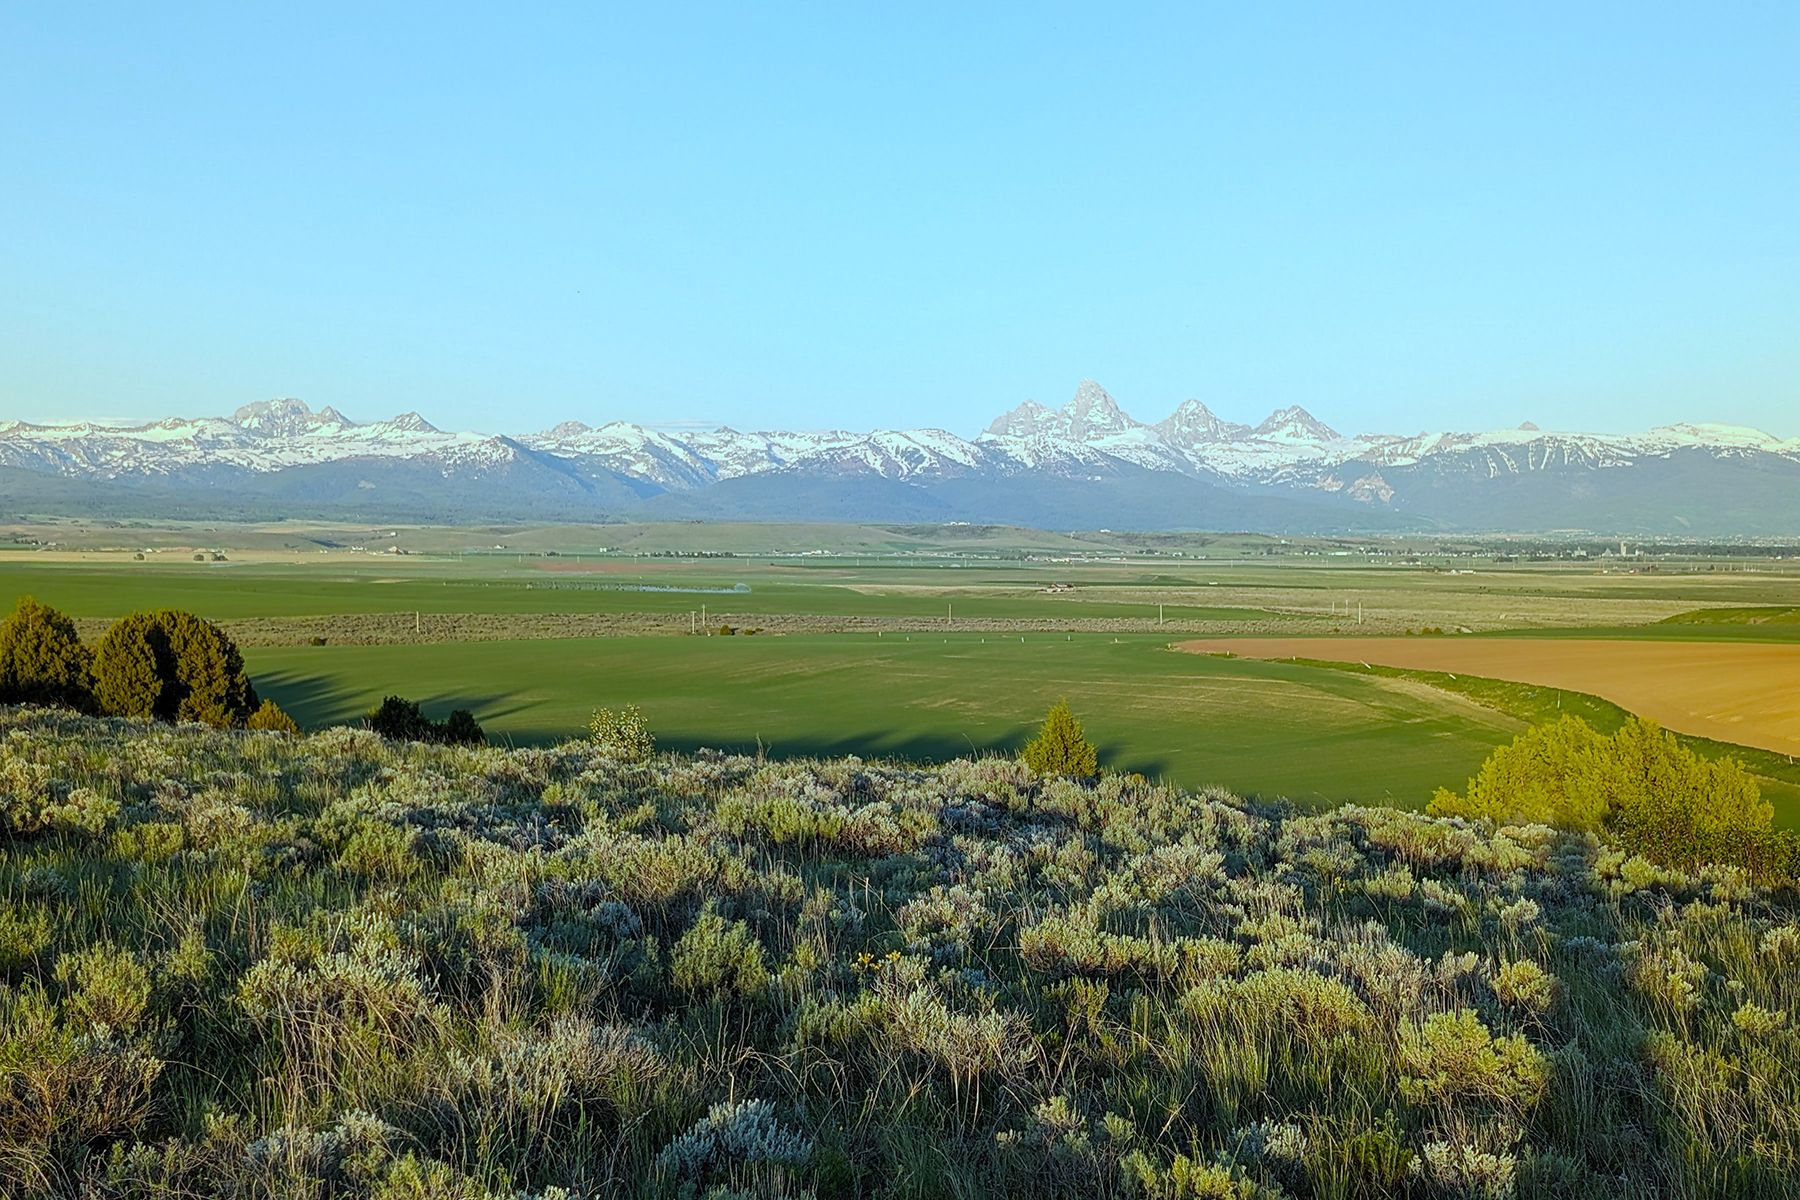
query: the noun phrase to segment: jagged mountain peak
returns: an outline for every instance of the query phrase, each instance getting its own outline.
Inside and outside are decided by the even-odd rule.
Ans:
[[[1179,449],[1190,449],[1213,442],[1237,440],[1251,433],[1251,427],[1221,418],[1199,399],[1189,399],[1182,402],[1170,416],[1153,427],[1166,444]]]
[[[292,437],[320,430],[338,430],[349,428],[352,424],[330,405],[315,413],[304,401],[296,398],[279,398],[251,403],[238,408],[229,419],[231,423],[249,432],[268,437]]]
[[[443,432],[415,411],[409,410],[381,423],[382,427],[392,432],[426,434]]]
[[[1123,410],[1109,393],[1095,380],[1082,380],[1078,386],[1075,395],[1062,411],[1077,436],[1120,432],[1141,425]]]
[[[1053,414],[1052,410],[1034,400],[1027,399],[1008,412],[996,418],[987,428],[988,433],[1000,436],[1027,436],[1038,431],[1045,417]]]
[[[994,421],[986,430],[990,434],[1005,437],[1029,437],[1046,436],[1084,441],[1144,427],[1124,412],[1115,399],[1095,380],[1082,380],[1071,400],[1059,409],[1052,409],[1029,399]]]
[[[560,423],[547,430],[543,436],[559,440],[578,437],[591,431],[592,427],[579,420],[569,420]]]
[[[1277,410],[1256,427],[1254,432],[1261,437],[1280,440],[1318,442],[1334,442],[1342,439],[1336,431],[1316,418],[1301,406],[1294,405]]]

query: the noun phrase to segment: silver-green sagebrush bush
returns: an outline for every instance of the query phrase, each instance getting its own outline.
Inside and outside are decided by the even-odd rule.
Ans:
[[[594,710],[589,723],[590,737],[594,744],[625,762],[638,763],[651,759],[655,751],[655,739],[639,708],[633,705],[618,709],[602,708]]]
[[[386,741],[363,729],[281,737],[17,709],[0,711],[0,1195],[97,1198],[254,1197],[565,1200],[606,1196],[1493,1197],[1787,1196],[1800,1192],[1800,912],[1750,868],[1645,859],[1602,824],[1584,831],[1355,807],[1313,814],[1162,787],[1137,777],[1044,775],[1008,758],[917,764],[632,753],[590,739],[531,750]]]

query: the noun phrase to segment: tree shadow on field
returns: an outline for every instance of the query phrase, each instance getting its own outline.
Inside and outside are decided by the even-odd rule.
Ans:
[[[252,679],[259,695],[275,701],[305,730],[316,730],[335,725],[357,724],[370,707],[364,690],[346,688],[329,677],[292,672],[268,672]],[[427,716],[441,721],[456,709],[469,709],[482,724],[514,716],[526,708],[513,692],[486,694],[458,693],[407,694],[403,689],[382,692],[401,695],[418,702]]]
[[[705,748],[748,754],[762,753],[777,759],[859,757],[934,764],[958,758],[1017,757],[1038,730],[1035,724],[995,737],[978,738],[946,732],[928,732],[897,736],[893,730],[864,730],[828,736],[785,737],[776,735],[759,741],[756,736],[698,737],[657,734],[659,748],[686,754]],[[1166,759],[1157,756],[1109,753],[1103,741],[1098,743],[1101,763],[1105,769],[1139,773],[1153,780],[1163,777],[1170,767]]]
[[[862,757],[866,759],[926,763],[991,756],[1016,757],[1037,731],[1037,722],[1023,723],[1002,734],[977,737],[949,730],[908,731],[874,728],[796,736],[775,733],[759,738],[757,731],[737,719],[705,733],[656,731],[658,747],[686,755],[704,748],[780,759]],[[399,694],[418,702],[428,717],[442,721],[455,709],[469,709],[484,728],[531,711],[518,692],[475,693],[471,692],[410,693],[403,687],[373,690],[346,687],[333,677],[296,671],[259,673],[253,680],[260,696],[274,700],[306,730],[315,731],[335,725],[358,724],[372,705],[371,695]],[[535,723],[528,718],[505,729],[488,728],[489,737],[498,745],[548,745],[585,737],[585,729]],[[1104,768],[1136,772],[1154,780],[1165,777],[1171,765],[1161,755],[1112,751],[1102,736],[1095,739]]]

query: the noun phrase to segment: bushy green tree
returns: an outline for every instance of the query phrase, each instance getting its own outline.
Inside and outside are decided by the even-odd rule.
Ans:
[[[1059,700],[1049,711],[1037,737],[1024,748],[1023,757],[1025,764],[1038,774],[1089,777],[1097,775],[1097,750],[1086,738],[1081,726],[1065,700]]]
[[[141,612],[132,614],[114,623],[103,636],[95,650],[93,662],[93,693],[99,710],[110,715],[135,716],[147,718],[158,716],[165,680],[173,675],[173,665],[154,613]]]
[[[1502,823],[1543,823],[1566,829],[1597,830],[1602,826],[1609,804],[1600,784],[1608,740],[1576,716],[1566,716],[1556,721],[1527,729],[1510,744],[1497,748],[1469,781],[1464,795],[1440,788],[1429,808],[1435,814],[1489,819]]]
[[[109,714],[197,722],[220,727],[243,727],[259,703],[235,643],[216,626],[191,613],[175,610],[133,613],[112,625],[93,652],[94,696],[100,708]]]
[[[1757,781],[1736,759],[1704,759],[1654,723],[1632,716],[1614,735],[1602,735],[1574,716],[1530,729],[1489,757],[1461,795],[1441,788],[1428,808],[1432,814],[1483,818],[1505,823],[1543,823],[1563,828],[1606,833],[1632,852],[1664,865],[1690,869],[1702,861],[1737,863],[1761,873],[1786,873],[1792,840],[1771,830],[1772,806],[1761,797]]]
[[[1632,719],[1610,739],[1609,753],[1603,757],[1597,788],[1612,801],[1606,823],[1620,841],[1646,857],[1670,865],[1691,869],[1703,860],[1740,861],[1740,855],[1771,835],[1773,806],[1762,798],[1757,780],[1734,758],[1703,759],[1653,723]]]
[[[71,618],[27,595],[0,626],[0,702],[64,705],[87,711],[93,705],[90,651],[81,642]]]

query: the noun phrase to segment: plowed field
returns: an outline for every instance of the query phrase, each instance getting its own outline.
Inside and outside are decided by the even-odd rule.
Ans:
[[[1741,643],[1692,643],[1619,640],[1417,637],[1413,638],[1223,638],[1182,642],[1178,648],[1199,653],[1228,653],[1263,660],[1299,658],[1475,675],[1595,694],[1679,732],[1791,754],[1800,753],[1800,645]]]

